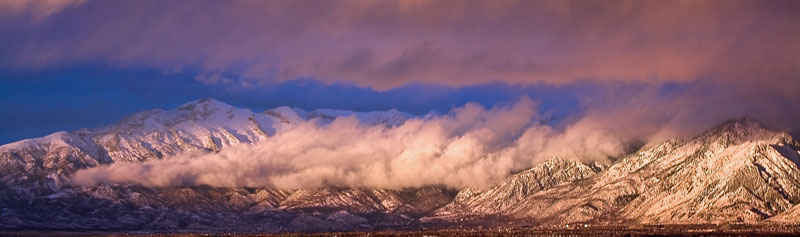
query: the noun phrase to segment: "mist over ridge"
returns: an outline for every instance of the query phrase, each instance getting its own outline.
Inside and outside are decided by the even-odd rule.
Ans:
[[[608,111],[589,111],[569,124],[556,127],[541,122],[547,118],[538,112],[536,102],[524,96],[517,103],[489,108],[471,102],[444,114],[413,117],[396,124],[366,124],[352,115],[328,117],[326,122],[316,118],[300,121],[286,129],[260,141],[236,145],[213,152],[189,151],[169,157],[141,162],[118,162],[78,171],[70,177],[72,185],[91,186],[106,183],[130,183],[153,187],[179,187],[205,185],[216,187],[260,187],[284,189],[317,188],[332,186],[402,189],[429,186],[444,186],[457,189],[488,187],[516,172],[527,169],[544,161],[557,157],[589,163],[594,162],[608,164],[611,158],[617,158],[644,144],[654,144],[666,140],[665,134],[678,134],[676,138],[694,136],[698,132],[674,130],[671,120],[650,120],[652,111],[628,111],[621,117]],[[297,110],[281,109],[269,113],[277,116],[298,117]],[[209,113],[222,113],[212,108]]]

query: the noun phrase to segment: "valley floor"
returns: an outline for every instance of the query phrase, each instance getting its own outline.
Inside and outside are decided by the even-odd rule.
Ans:
[[[716,225],[711,224],[707,225],[648,225],[626,226],[553,226],[502,228],[470,228],[423,230],[402,230],[335,232],[301,233],[268,233],[202,232],[183,231],[179,232],[165,232],[161,231],[151,232],[143,230],[133,231],[106,232],[102,231],[81,231],[77,232],[68,230],[56,231],[0,231],[0,236],[113,236],[117,235],[132,236],[150,236],[154,235],[185,236],[688,236],[698,235],[703,236],[796,236],[800,235],[800,224],[728,224]]]

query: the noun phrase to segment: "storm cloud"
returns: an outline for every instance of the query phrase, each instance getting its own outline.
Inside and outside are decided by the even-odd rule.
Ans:
[[[119,67],[148,67],[167,71],[198,70],[197,79],[206,83],[245,86],[309,77],[328,82],[348,82],[383,90],[415,82],[460,86],[497,82],[530,84],[540,82],[563,84],[582,79],[622,81],[689,81],[701,78],[713,78],[721,83],[746,84],[757,79],[759,86],[787,93],[796,93],[800,50],[799,3],[795,1],[418,1],[149,1],[52,1],[64,4],[49,5],[11,0],[1,4],[47,16],[32,20],[25,14],[4,13],[0,29],[4,37],[0,58],[5,65],[17,68],[55,67],[91,63],[110,63]]]

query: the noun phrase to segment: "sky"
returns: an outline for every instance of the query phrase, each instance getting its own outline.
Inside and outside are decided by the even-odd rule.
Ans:
[[[691,134],[730,118],[749,115],[775,129],[793,131],[800,129],[800,23],[800,1],[617,1],[424,1],[325,1],[95,0],[0,0],[0,144],[60,131],[107,125],[137,111],[154,108],[169,109],[192,100],[209,97],[256,111],[286,105],[305,109],[332,108],[362,111],[396,109],[419,115],[434,111],[444,113],[473,101],[486,107],[512,104],[524,97],[536,102],[538,112],[553,116],[564,127],[588,117],[621,129],[643,129],[667,136]]]

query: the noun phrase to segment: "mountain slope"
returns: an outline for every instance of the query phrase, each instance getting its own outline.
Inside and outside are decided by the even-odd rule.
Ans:
[[[460,191],[453,202],[435,212],[433,216],[442,217],[468,215],[485,215],[502,214],[513,209],[522,201],[534,193],[550,189],[558,185],[584,179],[596,174],[602,168],[595,166],[588,166],[582,163],[558,157],[547,161],[533,168],[514,175],[488,190],[482,191],[470,188]]]
[[[59,185],[65,181],[65,175],[70,174],[79,169],[115,162],[138,162],[170,156],[186,151],[194,150],[217,151],[237,144],[257,142],[275,134],[292,128],[302,122],[315,116],[309,116],[302,110],[280,107],[260,113],[255,113],[247,109],[240,109],[212,99],[204,99],[184,104],[171,111],[156,110],[144,111],[130,116],[115,124],[105,127],[68,132],[58,132],[42,138],[28,139],[0,146],[0,180],[13,183],[47,179]],[[405,121],[410,115],[393,110],[373,112],[336,111],[331,115],[326,114],[327,109],[308,113],[332,119],[340,115],[354,116],[369,124],[385,124],[393,126]]]
[[[720,126],[684,144],[679,148],[693,153],[683,159],[679,156],[666,156],[653,165],[671,168],[652,173],[648,179],[643,180],[643,187],[654,187],[650,189],[641,189],[639,198],[634,199],[620,214],[627,218],[635,218],[650,222],[673,221],[678,222],[701,221],[721,222],[734,220],[754,222],[779,214],[800,201],[800,172],[798,168],[797,150],[798,144],[789,134],[769,131],[760,127],[756,122],[748,118],[743,118]],[[645,168],[642,171],[653,171],[658,170]]]
[[[800,201],[800,172],[797,165],[798,142],[786,133],[775,132],[764,129],[756,122],[748,118],[730,121],[692,139],[684,141],[672,140],[656,145],[645,146],[637,152],[622,158],[602,172],[584,179],[575,176],[574,181],[545,190],[509,199],[500,206],[493,203],[497,201],[476,196],[461,202],[468,203],[479,203],[476,210],[492,213],[492,207],[500,208],[502,216],[526,220],[530,223],[555,224],[589,222],[598,223],[705,223],[738,221],[757,222],[785,211]],[[489,190],[510,189],[502,186],[519,178],[513,177],[501,185]],[[515,184],[511,190],[520,190],[522,184]]]

